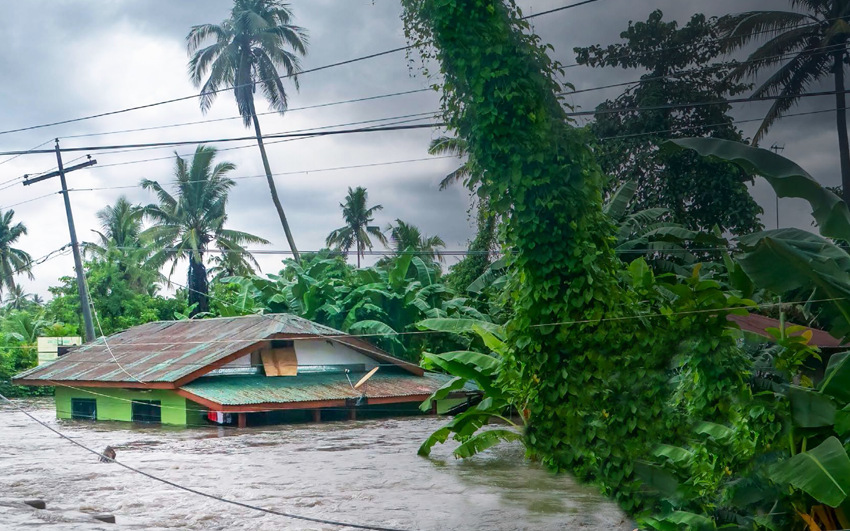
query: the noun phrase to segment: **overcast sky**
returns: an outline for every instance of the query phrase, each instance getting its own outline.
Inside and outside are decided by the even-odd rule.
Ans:
[[[230,7],[230,0],[31,0],[4,3],[0,26],[0,129],[5,130],[145,104],[196,93],[186,74],[185,35],[191,25],[224,20]],[[438,192],[438,181],[458,163],[443,159],[333,171],[308,171],[425,158],[428,142],[438,131],[418,130],[326,137],[273,144],[267,148],[273,173],[300,172],[277,177],[277,186],[300,251],[320,249],[328,233],[342,224],[339,205],[348,187],[366,186],[371,203],[385,206],[375,219],[382,227],[399,217],[420,227],[427,235],[440,234],[449,249],[464,249],[473,232],[467,193],[459,187]],[[398,0],[293,0],[296,21],[310,32],[310,50],[302,65],[307,69],[405,45]],[[614,43],[630,20],[644,20],[653,9],[662,9],[666,18],[686,22],[695,11],[715,15],[753,9],[786,7],[783,0],[717,0],[710,2],[671,0],[606,0],[534,19],[534,30],[555,48],[554,57],[564,63],[574,63],[573,46]],[[168,156],[175,150],[170,148],[113,154],[94,154],[99,165],[68,175],[70,188],[126,187],[130,188],[73,192],[71,196],[79,239],[93,241],[97,210],[125,194],[132,202],[151,203],[153,196],[136,186],[143,177],[167,182],[173,175],[173,159],[113,166],[108,165]],[[301,76],[300,93],[290,84],[290,108],[294,108],[423,88],[428,82],[410,68],[403,52]],[[58,136],[65,137],[236,116],[234,98],[225,92],[204,117],[195,99],[62,126],[0,136],[0,151],[29,148]],[[264,134],[429,112],[438,108],[438,96],[432,92],[261,117]],[[797,161],[826,186],[840,182],[833,114],[827,113],[781,121],[762,144],[786,144],[785,155]],[[240,179],[230,196],[228,227],[261,235],[272,242],[268,249],[288,249],[264,179]],[[30,232],[18,245],[36,258],[64,245],[69,238],[61,195],[54,195],[14,207],[16,221],[24,221]],[[64,139],[64,147],[249,136],[239,119],[152,131]],[[62,256],[34,268],[35,282],[19,277],[29,292],[45,295],[60,276],[73,274],[72,256]],[[219,148],[248,146],[220,153],[220,158],[237,164],[233,177],[262,175],[262,164],[255,143],[219,144]],[[568,70],[568,79],[580,89],[634,79],[637,72],[579,67]],[[53,168],[53,155],[29,155],[0,164],[0,182]],[[60,184],[54,180],[27,187],[16,186],[0,191],[0,208],[56,191]],[[810,226],[807,204],[784,199],[780,205],[781,225]],[[763,182],[755,185],[754,194],[765,209],[765,225],[775,228],[774,192]],[[572,102],[586,110],[618,94],[618,89],[577,94]],[[566,0],[525,0],[520,2],[526,15],[564,5]],[[766,106],[751,104],[734,108],[736,119],[761,117]],[[831,98],[810,98],[800,110],[834,109]],[[281,256],[258,256],[264,272],[278,272]],[[754,123],[740,126],[750,135],[758,125]],[[182,154],[193,152],[192,145],[177,149]],[[183,272],[174,279],[185,282]]]

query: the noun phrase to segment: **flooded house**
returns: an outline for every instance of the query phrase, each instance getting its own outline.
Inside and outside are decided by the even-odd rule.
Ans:
[[[452,377],[428,372],[418,366],[393,356],[365,340],[287,313],[236,317],[152,322],[74,348],[52,361],[17,375],[13,381],[17,385],[54,386],[57,418],[126,421],[179,425],[224,424],[240,426],[295,421],[314,421],[357,418],[379,414],[419,412],[419,405]],[[432,404],[433,414],[466,402],[476,391],[467,386]]]

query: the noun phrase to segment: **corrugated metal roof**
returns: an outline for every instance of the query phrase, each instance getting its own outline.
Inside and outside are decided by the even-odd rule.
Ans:
[[[179,388],[200,398],[226,406],[243,406],[267,403],[287,403],[355,399],[361,396],[361,392],[369,398],[383,398],[422,395],[429,395],[451,379],[450,375],[427,373],[421,377],[410,374],[378,370],[359,390],[354,390],[344,373],[325,373],[303,374],[293,377],[235,376],[215,376],[203,377]],[[351,382],[357,382],[365,373],[350,373]],[[472,392],[477,391],[474,386],[469,384],[461,391]]]
[[[224,318],[154,322],[132,328],[74,349],[54,362],[31,369],[16,376],[15,380],[25,384],[54,381],[60,382],[125,383],[139,385],[138,380],[147,383],[173,383],[228,357],[268,339],[284,337],[309,338],[336,336],[333,340],[354,348],[369,356],[400,365],[412,372],[421,374],[421,369],[414,365],[404,362],[361,340],[347,336],[342,332],[290,314],[269,314]]]
[[[728,315],[727,319],[736,323],[744,330],[760,335],[767,338],[771,337],[766,331],[767,328],[780,328],[780,321],[772,318],[757,314],[751,313],[745,316]],[[838,348],[842,346],[842,342],[829,334],[828,332],[814,328],[807,327],[812,333],[812,339],[809,343],[810,345],[825,348]],[[791,326],[793,323],[786,322],[786,326]],[[802,331],[795,334],[800,335]]]

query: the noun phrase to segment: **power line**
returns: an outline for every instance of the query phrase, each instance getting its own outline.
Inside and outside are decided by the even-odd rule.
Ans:
[[[40,196],[5,206],[0,207],[0,210],[3,210],[29,203],[55,195],[62,193],[60,192],[54,192],[46,194]]]
[[[616,60],[655,54],[662,52],[673,51],[681,49],[692,44],[694,42],[658,49],[645,52],[629,54],[608,58],[607,61]],[[700,43],[717,43],[725,41],[746,38],[769,33],[776,33],[777,29],[768,29],[754,32],[749,34],[715,38],[716,39],[706,39]],[[842,17],[833,17],[833,18],[815,22],[799,25],[794,28],[797,29],[808,27],[817,26],[825,22],[829,22],[842,19]],[[566,65],[562,65],[562,68],[571,68],[581,66],[588,66],[583,63],[573,63]]]
[[[731,125],[756,122],[762,122],[764,118],[757,118],[755,119],[737,120],[728,122],[703,125],[699,125],[685,126],[674,128],[629,134],[601,137],[597,140],[605,141],[610,140],[631,138],[659,134],[678,132],[694,129],[700,129],[705,128],[707,129]],[[787,118],[811,115],[820,114],[830,112],[836,112],[836,108],[822,110],[794,113],[783,115],[783,118]]]
[[[569,116],[592,116],[610,114],[619,114],[633,112],[651,112],[655,111],[718,105],[726,105],[802,98],[827,96],[850,93],[850,89],[841,91],[824,91],[791,95],[782,95],[727,99],[721,99],[710,101],[681,103],[675,104],[668,104],[653,106],[643,106],[602,109],[596,109],[592,111],[582,111],[565,113]]]
[[[717,105],[726,105],[814,97],[819,97],[850,93],[850,89],[840,91],[825,91],[797,94],[725,99],[720,99],[712,101],[692,102],[642,107],[599,109],[588,111],[566,112],[565,116],[572,117],[637,112],[650,112],[654,111]],[[360,133],[367,132],[378,132],[419,129],[445,126],[445,123],[429,123],[431,124],[406,125],[326,131],[321,131],[313,133],[287,133],[268,135],[264,138],[301,138],[307,136],[323,136]],[[62,151],[93,151],[143,147],[164,147],[181,145],[239,141],[252,141],[257,137],[236,137],[228,138],[178,141],[106,146],[94,146],[63,148]],[[25,154],[28,152],[14,151],[0,152],[0,156],[5,155]],[[41,153],[37,149],[28,153]],[[52,149],[44,153],[54,153]]]
[[[78,138],[147,131],[187,126],[240,119],[242,119],[242,116],[234,116],[232,117],[211,119],[148,127],[104,132],[73,135],[60,137],[66,139]],[[425,88],[366,97],[326,103],[287,109],[287,113],[306,110],[367,101],[412,94],[417,93],[434,91],[432,88]],[[270,112],[257,113],[256,116],[261,116],[275,114],[281,114],[277,111],[268,111]]]
[[[364,525],[323,519],[268,509],[242,502],[221,497],[179,484],[143,471],[104,455],[55,429],[37,418],[0,393],[0,398],[31,419],[60,437],[89,452],[133,472],[153,480],[190,493],[225,503],[241,507],[288,518],[335,526],[377,531],[408,531],[402,529],[385,527],[374,525]]]
[[[439,156],[373,163],[332,167],[273,173],[272,177],[336,171],[403,164],[421,162],[444,159],[457,159],[452,155]],[[115,186],[111,186],[88,188],[77,188],[68,190],[73,192],[92,191],[135,188],[139,187],[138,183],[133,185]],[[232,180],[240,180],[260,178],[266,178],[266,174],[258,174],[254,175],[227,177]],[[167,184],[176,184],[180,181],[173,180],[163,182]],[[187,184],[201,181],[186,181]],[[117,163],[114,165],[121,165],[129,163]],[[143,161],[131,161],[134,163]]]
[[[597,140],[606,141],[669,133],[680,132],[693,129],[724,127],[730,125],[759,122],[763,119],[758,118],[703,125],[685,126],[673,128],[636,133],[601,137]],[[274,173],[271,175],[276,176],[294,175],[353,169],[429,161],[449,158],[454,159],[458,157],[450,155],[444,156],[366,164]],[[109,190],[129,189],[138,188],[140,185],[124,185],[122,186],[111,186],[69,189],[69,192],[87,192]],[[789,118],[835,112],[836,108],[787,114],[784,118]],[[0,208],[2,210],[36,201],[55,195],[61,192],[54,192],[9,205]],[[148,159],[103,165],[94,167],[116,166],[161,160],[172,159],[173,156]],[[233,180],[256,179],[267,177],[264,173],[255,175],[228,177]],[[175,184],[179,181],[167,181],[168,184]],[[663,250],[660,252],[674,252],[674,250]],[[633,252],[645,252],[638,250],[632,251]],[[707,251],[703,249],[693,251]]]
[[[558,95],[572,95],[625,86],[672,78],[702,72],[714,70],[719,70],[724,68],[735,67],[778,59],[791,59],[805,54],[818,55],[829,53],[847,46],[843,44],[836,44],[811,49],[795,54],[777,54],[777,55],[739,62],[734,61],[718,63],[704,67],[690,69],[686,69],[664,75],[645,77],[637,80],[606,85],[602,86],[563,92]]]
[[[141,147],[166,147],[183,145],[241,141],[256,141],[256,136],[248,137],[233,137],[214,139],[193,140],[147,143],[101,146],[93,146],[61,148],[61,152],[99,151]],[[381,132],[419,129],[443,126],[443,123],[386,127],[378,128],[364,128],[330,131],[324,131],[312,133],[278,134],[264,135],[264,139],[287,138],[299,138],[307,136],[325,136],[371,132]],[[22,151],[0,152],[0,156],[22,154],[54,153],[54,150],[34,150],[32,151]]]
[[[419,121],[425,118],[434,115],[437,111],[396,116],[349,122],[284,131],[276,134],[284,134],[303,133],[317,131],[334,128],[378,122],[384,122],[409,118],[414,117],[420,117],[415,120],[406,120],[385,124],[386,126]],[[151,147],[136,148],[105,152],[106,155],[111,155],[134,152],[164,149],[174,146],[157,146]],[[256,147],[256,137],[253,137],[255,141],[253,143],[235,147],[218,149],[219,152]],[[311,138],[312,135],[304,135],[306,136],[292,139],[272,141],[265,144],[267,145]],[[152,160],[162,160],[174,157],[172,156]],[[191,152],[179,156],[192,156]],[[264,139],[274,135],[264,135]],[[112,166],[108,164],[100,167]]]
[[[67,250],[71,244],[69,243],[37,259],[33,260],[31,259],[27,264],[16,269],[10,273],[0,277],[0,282],[4,281],[21,272],[27,271],[29,269],[33,266],[40,265],[59,256],[63,256],[67,255]]]
[[[0,131],[1,135],[78,122],[108,116],[124,113],[192,99],[199,98],[199,93],[188,96],[180,97],[153,103],[71,119],[15,129]],[[408,50],[415,46],[409,45],[367,55],[314,68],[301,71],[296,73],[283,75],[268,79],[207,92],[204,94],[216,94],[233,90],[241,87],[252,86],[258,83],[275,79],[283,79],[324,70]],[[552,13],[594,2],[599,0],[587,0],[582,2],[542,12],[522,19],[527,19]]]

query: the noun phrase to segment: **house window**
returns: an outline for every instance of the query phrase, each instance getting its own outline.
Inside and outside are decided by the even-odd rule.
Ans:
[[[72,419],[83,420],[96,420],[97,417],[96,412],[96,399],[71,398],[72,415]]]
[[[157,400],[134,400],[132,403],[132,419],[134,422],[147,423],[161,423],[161,402]]]

